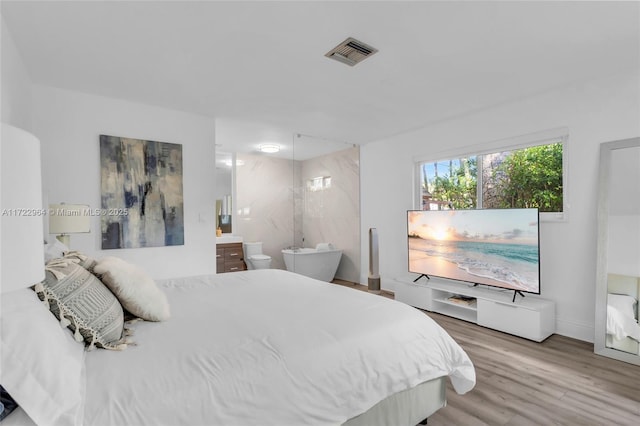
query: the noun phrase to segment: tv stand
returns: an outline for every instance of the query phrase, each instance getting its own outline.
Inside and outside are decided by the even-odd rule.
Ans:
[[[471,285],[467,283],[433,277],[428,283],[413,282],[413,277],[396,278],[395,299],[399,301],[424,310],[449,316],[493,329],[539,342],[545,339],[555,332],[555,302],[535,297],[522,298],[515,301],[515,291],[513,301],[509,290],[502,290]],[[467,298],[475,298],[475,302],[460,304],[453,296],[463,296]]]
[[[426,280],[430,280],[430,277],[426,274],[421,274],[421,275],[417,277],[417,278],[413,280],[414,283],[418,281],[420,278],[425,277],[428,279]]]

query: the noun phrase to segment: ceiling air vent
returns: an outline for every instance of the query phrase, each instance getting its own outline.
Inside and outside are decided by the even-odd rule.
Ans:
[[[370,56],[376,53],[378,50],[364,43],[353,38],[348,38],[324,55],[327,57],[333,59],[351,66],[353,66]]]

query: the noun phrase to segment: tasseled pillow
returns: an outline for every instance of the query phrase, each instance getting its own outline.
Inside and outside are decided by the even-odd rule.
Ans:
[[[78,251],[72,250],[74,251],[65,251],[63,255],[63,259],[70,259],[76,261],[81,266],[85,269],[92,273],[94,272],[93,269],[96,264],[96,260]]]
[[[49,262],[46,266],[46,279],[35,285],[34,289],[42,301],[59,320],[62,326],[68,327],[74,334],[74,338],[79,342],[85,341],[91,351],[95,346],[107,349],[118,350],[124,350],[130,342],[125,333],[123,308],[110,290],[96,277],[78,264],[76,259],[56,259]]]

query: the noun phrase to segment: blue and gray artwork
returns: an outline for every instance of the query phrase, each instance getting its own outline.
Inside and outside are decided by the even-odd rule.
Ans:
[[[184,245],[184,235],[182,145],[120,137],[100,135],[101,189],[102,220],[101,218],[102,249],[131,248]]]

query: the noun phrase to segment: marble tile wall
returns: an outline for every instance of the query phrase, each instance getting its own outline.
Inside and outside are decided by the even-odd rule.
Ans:
[[[359,147],[354,147],[344,150],[307,160],[301,162],[301,185],[304,195],[302,221],[302,230],[305,247],[314,247],[319,243],[332,243],[335,247],[343,250],[343,256],[335,277],[359,283],[360,259],[360,222]],[[309,181],[321,177],[330,177],[331,182],[329,187],[314,190],[310,188]]]
[[[238,154],[237,159],[245,164],[236,167],[236,223],[234,227],[234,234],[242,236],[244,241],[263,241],[263,253],[272,257],[272,268],[286,269],[280,249],[291,246],[313,247],[322,242],[328,242],[343,250],[343,255],[336,277],[355,282],[359,282],[360,256],[359,148],[355,147],[303,161],[297,161],[252,154]],[[331,186],[314,192],[307,187],[307,181],[319,177],[331,177]]]
[[[236,159],[245,164],[236,167],[236,222],[233,233],[243,237],[243,241],[248,242],[263,241],[263,253],[272,257],[272,268],[281,269],[286,269],[281,250],[292,245],[300,245],[302,230],[294,231],[294,223],[301,222],[300,213],[294,214],[294,195],[293,191],[294,167],[296,176],[300,175],[300,164],[291,160],[251,154],[238,154]]]

